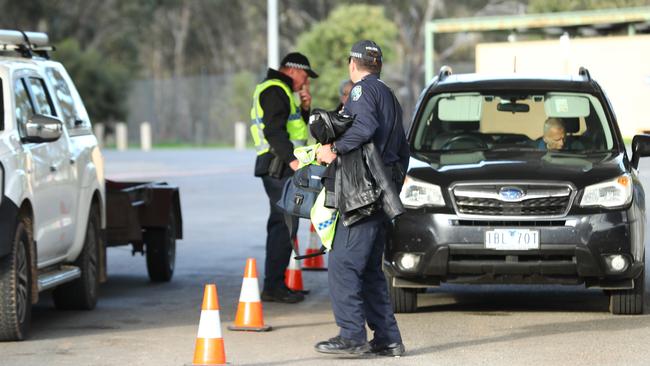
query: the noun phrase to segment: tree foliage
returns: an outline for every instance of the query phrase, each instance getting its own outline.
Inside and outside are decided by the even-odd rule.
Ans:
[[[66,39],[58,44],[54,59],[62,62],[73,79],[78,90],[91,117],[100,121],[123,121],[126,115],[125,96],[129,93],[128,72],[125,67],[120,64],[103,62],[103,56],[95,50],[82,50],[75,39]]]
[[[338,103],[338,88],[342,80],[348,78],[347,60],[351,46],[356,42],[363,39],[374,40],[382,49],[385,64],[395,60],[395,44],[397,36],[397,29],[394,23],[385,17],[383,6],[357,5],[345,5],[334,9],[326,19],[313,25],[310,30],[300,35],[297,42],[297,49],[308,57],[314,69],[319,73],[319,77],[312,85],[312,93],[316,106],[327,108],[334,108]],[[364,21],[354,21],[361,19]]]
[[[127,117],[131,122],[151,121],[158,140],[189,139],[207,133],[206,142],[229,140],[234,120],[247,120],[253,84],[262,77],[267,63],[266,34],[267,0],[23,0],[0,0],[3,15],[0,19],[0,28],[45,31],[59,50],[52,54],[55,59],[63,60],[80,89],[94,122],[108,122]],[[339,83],[347,77],[347,56],[352,43],[363,38],[375,39],[385,52],[386,65],[382,76],[397,92],[407,120],[424,85],[424,29],[427,22],[436,19],[479,16],[508,15],[650,5],[650,0],[358,0],[353,4],[348,0],[279,0],[280,55],[297,49],[308,55],[314,67],[322,76],[313,82],[314,106],[330,108],[336,106]],[[435,65],[451,64],[457,72],[473,71],[474,44],[484,41],[505,41],[507,32],[437,34],[435,41]],[[140,92],[139,97],[128,92],[136,89]],[[205,110],[197,106],[211,105]]]
[[[229,96],[229,103],[231,106],[231,119],[234,121],[242,121],[248,123],[250,119],[250,111],[252,103],[253,91],[255,87],[255,77],[251,72],[243,71],[234,75],[231,82],[231,88],[232,92]]]

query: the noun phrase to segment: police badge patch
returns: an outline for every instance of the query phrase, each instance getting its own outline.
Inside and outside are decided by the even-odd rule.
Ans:
[[[362,94],[362,89],[361,85],[357,85],[351,90],[350,94],[352,98],[352,101],[358,101]]]

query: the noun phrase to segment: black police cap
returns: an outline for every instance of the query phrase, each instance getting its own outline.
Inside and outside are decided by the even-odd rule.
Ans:
[[[309,76],[309,77],[314,78],[318,78],[318,74],[312,70],[309,61],[306,56],[302,54],[297,52],[293,52],[286,55],[282,60],[280,66],[283,67],[296,68],[305,70]]]
[[[374,41],[368,40],[363,40],[354,44],[350,52],[350,56],[356,58],[363,59],[372,62],[382,62],[382,52],[380,47]]]

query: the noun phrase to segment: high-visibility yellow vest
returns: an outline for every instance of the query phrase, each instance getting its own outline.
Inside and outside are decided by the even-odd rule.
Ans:
[[[278,79],[269,79],[257,85],[253,97],[253,104],[250,115],[251,119],[251,125],[250,129],[257,153],[257,155],[261,155],[269,151],[269,145],[263,133],[264,125],[263,119],[264,111],[260,105],[259,97],[263,91],[272,86],[278,86],[282,88],[289,98],[290,103],[290,114],[287,121],[286,128],[291,141],[295,147],[306,145],[308,138],[307,126],[300,112],[300,102],[296,99],[287,85]]]

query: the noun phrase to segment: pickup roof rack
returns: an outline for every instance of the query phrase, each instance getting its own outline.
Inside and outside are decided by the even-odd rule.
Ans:
[[[442,81],[453,74],[452,68],[451,67],[447,65],[443,65],[440,69],[439,73],[438,74],[438,81]],[[578,74],[583,80],[588,81],[592,81],[591,76],[589,71],[586,67],[582,66],[579,69]]]
[[[582,66],[579,69],[579,75],[584,79],[587,81],[592,81],[591,76],[587,68]]]
[[[38,32],[25,32],[18,30],[0,30],[0,51],[11,51],[19,53],[23,57],[27,58],[40,57],[47,59],[49,59],[48,51],[52,51],[56,48],[49,44],[49,38],[46,33]]]
[[[440,69],[438,76],[438,80],[441,81],[442,81],[448,77],[449,76],[453,74],[453,71],[451,67],[447,65],[443,65]]]

